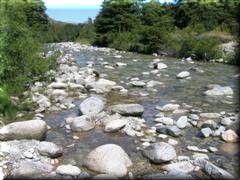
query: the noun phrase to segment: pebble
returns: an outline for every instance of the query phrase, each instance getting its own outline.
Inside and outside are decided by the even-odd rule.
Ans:
[[[208,127],[206,128],[201,129],[201,132],[202,134],[205,138],[210,136],[212,134],[212,130]]]
[[[193,160],[195,160],[199,158],[203,158],[204,159],[209,160],[209,159],[208,155],[201,153],[194,153],[192,156]]]
[[[177,141],[173,139],[169,139],[168,142],[168,144],[170,144],[174,146],[178,144],[178,141]]]
[[[190,159],[190,157],[186,156],[178,156],[177,159],[179,161],[189,161]]]
[[[164,134],[160,134],[159,133],[158,138],[160,138],[164,139],[168,137],[168,136]]]
[[[210,152],[217,152],[219,150],[217,148],[213,147],[210,146],[208,149]]]
[[[201,149],[196,146],[187,146],[187,149],[192,151],[199,152],[203,152],[207,153],[209,151],[206,149]]]
[[[142,145],[144,148],[149,146],[152,145],[148,142],[144,142],[143,144],[142,142]]]

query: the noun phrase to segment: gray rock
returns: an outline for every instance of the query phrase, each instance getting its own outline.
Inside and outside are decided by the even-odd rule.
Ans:
[[[132,162],[129,158],[127,154],[125,152],[120,146],[113,144],[107,144],[100,146],[95,149],[89,153],[84,161],[84,165],[91,170],[101,173],[113,175],[119,177],[121,177],[127,174],[128,169],[127,168],[131,166],[132,166]]]
[[[36,178],[47,177],[53,169],[53,166],[49,164],[43,163],[40,161],[34,162],[36,161],[22,160],[18,165],[18,167],[13,169],[11,173],[12,178],[16,179],[21,178],[25,178],[29,179],[33,177]]]
[[[208,155],[201,153],[195,153],[192,155],[192,159],[195,160],[199,158],[203,158],[204,159],[209,160],[209,159]]]
[[[144,107],[142,105],[138,104],[120,104],[118,105],[114,105],[109,107],[109,110],[113,113],[118,113],[124,116],[140,116],[142,115],[144,111]]]
[[[127,64],[125,63],[118,62],[117,61],[116,66],[120,67],[121,66],[127,66]]]
[[[150,146],[146,147],[143,151],[143,155],[145,156],[151,161],[155,163],[161,163],[170,161],[176,158],[176,152],[173,146],[170,145],[166,143],[162,142],[158,142],[158,143],[151,144]]]
[[[221,124],[227,126],[231,125],[233,122],[230,118],[226,117],[225,116],[222,120],[221,118]]]
[[[181,106],[178,104],[167,104],[162,107],[158,107],[158,106],[155,108],[161,111],[165,111],[163,112],[168,111],[172,111],[176,110]]]
[[[206,149],[201,149],[196,146],[187,146],[187,149],[195,152],[202,152],[206,153],[209,151]]]
[[[184,71],[180,72],[177,76],[177,78],[181,79],[186,78],[190,76],[190,73],[187,71]]]
[[[199,120],[199,116],[195,114],[190,114],[189,117],[191,119],[197,121]]]
[[[186,127],[188,123],[188,119],[187,116],[181,116],[177,121],[176,123],[177,127],[181,129]]]
[[[48,84],[48,88],[59,89],[63,89],[67,88],[68,85],[66,83],[58,82],[55,82],[51,83],[49,86]]]
[[[174,122],[172,118],[166,117],[160,117],[162,118],[158,118],[153,121],[162,123],[166,125],[173,125]]]
[[[111,91],[111,88],[116,85],[116,83],[112,81],[105,79],[101,78],[96,81],[95,80],[87,81],[85,87],[88,89],[97,93],[105,93]]]
[[[199,159],[194,160],[194,164],[197,166],[201,167],[205,172],[213,178],[216,179],[234,179],[236,178],[229,173],[223,169],[220,168],[216,166],[210,162],[204,159],[201,158],[197,158]]]
[[[28,121],[24,121],[11,123],[5,126],[0,129],[0,140],[5,140],[24,139],[35,139],[40,140],[44,139],[47,131],[47,126],[44,120],[30,120]]]
[[[63,149],[55,144],[51,142],[41,141],[43,142],[40,142],[37,148],[39,153],[42,155],[47,156],[52,158],[56,158],[62,155],[63,151]]]
[[[56,173],[61,175],[68,176],[68,175],[71,176],[77,176],[81,174],[81,170],[77,167],[69,164],[65,165],[61,165],[57,167],[56,172]]]
[[[208,128],[213,129],[217,128],[218,125],[215,121],[211,120],[207,120],[198,124],[200,125],[201,123],[201,128],[205,128],[210,127]]]
[[[157,68],[155,69],[166,69],[168,66],[166,64],[162,63],[157,63],[153,65]]]
[[[104,104],[105,104],[102,99],[101,99],[97,97],[90,97],[86,99],[80,104],[79,108],[81,113],[84,115],[92,116],[97,114],[101,112],[104,108]]]
[[[195,167],[195,165],[194,165],[189,161],[180,161],[182,162],[178,162],[170,164],[169,164],[162,166],[163,169],[169,171],[169,172],[174,171],[178,171],[184,173],[189,173],[194,171]]]
[[[74,131],[80,132],[83,131],[88,131],[94,128],[95,127],[95,123],[91,120],[91,118],[86,115],[81,115],[83,116],[77,117],[74,118],[72,123],[71,125],[71,129]]]
[[[205,138],[210,136],[212,134],[212,130],[208,127],[206,128],[201,129],[201,132],[202,134]]]
[[[145,82],[139,81],[131,81],[130,84],[135,87],[143,87],[147,84]]]
[[[217,119],[221,117],[220,113],[201,113],[199,114],[201,118],[206,118],[213,119]]]
[[[174,137],[178,137],[183,135],[183,132],[176,126],[169,126],[166,131],[167,134]]]
[[[153,87],[157,85],[162,85],[164,83],[152,80],[148,82],[147,83],[146,87],[151,88],[149,87]]]
[[[227,86],[225,86],[223,87],[219,85],[215,85],[211,87],[212,89],[205,91],[204,94],[208,96],[224,96],[233,95],[233,91],[231,87]]]
[[[116,119],[118,120],[114,120],[109,122],[105,125],[105,127],[104,131],[107,132],[115,132],[124,127],[127,123],[128,122],[124,119]]]

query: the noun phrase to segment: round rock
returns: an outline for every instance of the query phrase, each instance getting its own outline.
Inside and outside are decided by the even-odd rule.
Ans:
[[[170,161],[175,159],[176,157],[176,152],[173,146],[170,145],[166,143],[162,142],[158,142],[158,143],[151,144],[150,146],[146,147],[143,151],[143,155],[145,156],[151,161],[155,163],[162,163]]]
[[[129,158],[125,151],[119,146],[114,144],[106,144],[101,146],[100,146],[95,149],[88,154],[84,162],[84,165],[91,170],[101,173],[113,175],[119,177],[121,177],[127,174],[128,169],[127,168],[131,166],[132,166],[132,162]]]
[[[61,165],[57,167],[56,172],[57,174],[64,175],[76,176],[80,175],[81,171],[78,167],[68,164],[69,165]]]
[[[43,141],[41,142],[40,142],[37,148],[39,153],[42,155],[44,155],[52,158],[56,158],[62,155],[63,149],[55,144],[51,142]]]
[[[90,97],[86,99],[80,104],[79,108],[80,110],[80,111],[83,115],[87,115],[92,116],[97,114],[101,112],[104,108],[104,104],[105,104],[102,99],[95,97]]]

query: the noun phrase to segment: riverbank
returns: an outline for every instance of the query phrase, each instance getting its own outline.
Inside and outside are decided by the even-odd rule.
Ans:
[[[27,121],[28,113],[18,115],[21,122],[7,125],[0,130],[1,143],[0,147],[2,162],[0,170],[4,172],[5,176],[12,178],[27,177],[46,177],[53,178],[76,177],[80,178],[87,177],[104,177],[145,178],[154,177],[158,178],[173,177],[210,177],[217,178],[213,171],[207,171],[210,167],[219,173],[220,177],[237,177],[235,151],[231,156],[217,147],[221,145],[236,147],[239,143],[231,143],[239,140],[235,128],[238,121],[238,116],[234,99],[237,93],[234,86],[225,85],[226,78],[219,77],[220,84],[208,86],[209,90],[198,87],[198,83],[205,86],[202,82],[209,73],[210,64],[194,65],[194,61],[182,61],[159,59],[153,56],[144,56],[139,59],[140,55],[115,50],[107,48],[100,48],[73,43],[50,44],[49,48],[55,48],[60,50],[62,54],[58,61],[58,70],[47,72],[52,75],[52,82],[36,82],[29,92],[26,92],[35,104],[33,115],[29,119],[33,121]],[[206,101],[200,103],[190,99],[201,92],[200,98],[206,97]],[[228,70],[226,77],[233,80],[237,72]],[[219,69],[223,68],[227,65],[219,65]],[[211,108],[211,104],[215,104],[216,108]],[[170,86],[177,86],[170,90]],[[168,99],[165,94],[171,95]],[[35,140],[22,140],[24,139],[37,139]],[[231,162],[225,164],[230,158]],[[193,90],[186,87],[194,88]],[[105,156],[106,152],[109,156]]]

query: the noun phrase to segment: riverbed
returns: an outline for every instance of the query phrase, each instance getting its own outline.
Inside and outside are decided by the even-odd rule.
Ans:
[[[71,49],[64,49],[65,53],[72,54],[77,64],[82,67],[91,64],[100,73],[106,75],[106,78],[113,81],[129,90],[127,95],[121,95],[118,93],[111,93],[106,96],[107,101],[107,105],[126,103],[138,103],[144,105],[144,112],[143,117],[149,127],[154,126],[154,116],[160,111],[155,109],[156,106],[162,106],[168,103],[186,104],[191,106],[204,112],[222,112],[231,113],[238,112],[239,107],[238,96],[238,84],[239,78],[234,75],[239,73],[237,67],[229,65],[218,63],[195,62],[191,63],[174,58],[157,57],[150,55],[145,55],[127,52],[120,52],[113,50],[108,52],[91,50],[90,49],[75,51]],[[101,128],[96,128],[88,132],[80,133],[75,134],[80,138],[74,141],[71,133],[66,133],[65,129],[60,127],[65,118],[78,113],[77,108],[70,111],[63,112],[56,114],[46,116],[45,120],[53,129],[48,133],[47,140],[63,146],[65,151],[62,160],[65,163],[74,163],[80,167],[84,157],[91,149],[100,145],[108,143],[114,143],[120,145],[128,153],[134,164],[130,171],[136,176],[152,173],[162,172],[161,166],[152,164],[142,156],[141,152],[135,148],[140,147],[141,143],[138,138],[127,136],[121,133],[104,133]],[[201,138],[197,136],[199,129],[194,127],[188,129],[185,135],[179,138],[172,138],[180,142],[175,147],[178,153],[182,155],[191,156],[192,152],[186,149],[186,145],[194,145],[202,148],[206,148],[212,145],[220,150],[216,153],[208,153],[210,161],[231,173],[237,175],[239,168],[238,160],[239,156],[238,145],[233,143],[228,144],[224,142],[218,137]],[[208,97],[203,94],[208,84],[218,84],[222,86],[230,86],[234,92],[233,96],[222,98],[212,98]],[[151,80],[160,81],[161,85],[149,88],[145,88],[132,87],[129,83],[131,78],[138,78],[142,81],[147,82]],[[142,72],[149,72],[153,70],[148,67],[153,60],[159,58],[162,63],[166,64],[168,68],[160,70],[155,74]],[[189,71],[191,75],[191,79],[177,79],[176,76],[180,71]],[[117,62],[121,62],[126,64],[126,66],[115,67]],[[115,68],[113,69],[103,68],[107,64]],[[173,119],[177,119],[180,116],[172,115]],[[198,72],[194,70],[195,67],[203,71]],[[74,102],[78,105],[82,100]],[[157,139],[157,142],[166,140]]]

